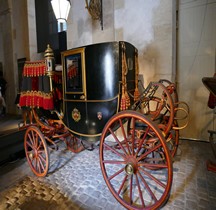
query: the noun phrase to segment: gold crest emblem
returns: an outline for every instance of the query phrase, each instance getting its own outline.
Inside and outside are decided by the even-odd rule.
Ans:
[[[77,110],[79,109],[74,108],[72,112],[72,117],[75,122],[77,122],[81,119],[81,115],[79,111]]]
[[[97,112],[97,117],[100,121],[102,118],[102,112]]]

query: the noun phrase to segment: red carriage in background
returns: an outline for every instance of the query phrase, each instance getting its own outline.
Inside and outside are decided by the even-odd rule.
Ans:
[[[69,150],[76,153],[86,149],[92,149],[99,144],[101,169],[105,181],[113,196],[125,207],[129,209],[155,209],[160,207],[167,201],[171,189],[173,173],[172,165],[174,156],[177,150],[179,138],[179,130],[187,125],[189,110],[185,103],[179,102],[175,85],[169,81],[163,80],[152,82],[140,93],[138,89],[139,84],[138,77],[139,72],[138,61],[138,50],[128,42],[109,42],[90,45],[62,52],[62,80],[59,72],[54,71],[54,60],[52,50],[48,47],[45,53],[45,61],[33,62],[27,62],[24,68],[23,87],[20,99],[20,105],[34,117],[24,126],[26,130],[24,142],[27,160],[33,172],[38,176],[45,176],[49,169],[49,149],[57,149],[57,143],[61,140],[65,142]],[[184,125],[179,126],[179,120],[184,121]],[[58,95],[57,100],[53,100],[54,95]]]

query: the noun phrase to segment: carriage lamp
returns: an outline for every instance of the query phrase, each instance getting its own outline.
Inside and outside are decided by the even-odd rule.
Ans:
[[[45,56],[46,68],[46,73],[48,77],[49,75],[50,83],[50,91],[54,90],[53,89],[52,84],[52,78],[54,74],[55,63],[54,58],[54,54],[52,49],[48,43],[47,48],[45,51],[44,58]]]
[[[70,0],[51,0],[51,4],[56,18],[58,22],[62,23],[66,22],[68,17],[71,5]]]

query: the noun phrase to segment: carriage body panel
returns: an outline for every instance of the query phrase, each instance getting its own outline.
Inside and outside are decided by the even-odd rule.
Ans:
[[[127,74],[128,87],[130,90],[134,90],[135,84],[135,63],[134,61],[135,47],[129,43],[125,42],[107,42],[105,43],[94,44],[73,49],[62,52],[63,76],[63,108],[64,116],[63,121],[75,135],[77,135],[82,139],[90,138],[92,139],[100,137],[103,127],[109,119],[111,117],[119,111],[119,101],[121,94],[122,72],[122,60],[123,44],[125,47],[125,51],[127,62],[128,71]]]
[[[103,128],[107,121],[109,120],[110,116],[114,115],[117,111],[118,103],[118,97],[108,101],[89,101],[85,102],[85,101],[81,102],[73,101],[67,101],[65,104],[65,109],[66,113],[70,113],[63,119],[67,121],[65,122],[70,130],[74,135],[79,136],[79,138],[83,140],[86,139],[93,141],[98,140],[101,134]]]

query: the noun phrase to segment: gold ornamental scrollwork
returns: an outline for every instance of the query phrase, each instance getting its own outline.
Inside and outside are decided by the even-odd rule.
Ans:
[[[101,28],[103,31],[103,15],[102,4],[102,0],[85,0],[86,4],[86,7],[85,8],[87,9],[93,20],[99,20],[101,24]]]

